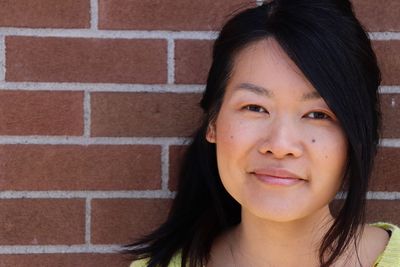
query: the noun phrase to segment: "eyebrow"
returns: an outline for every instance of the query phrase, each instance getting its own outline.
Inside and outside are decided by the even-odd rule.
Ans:
[[[269,97],[273,97],[273,93],[269,90],[263,87],[259,86],[249,83],[240,83],[237,87],[236,85],[236,89],[241,89],[248,90],[256,94],[265,96]]]
[[[303,101],[311,100],[320,99],[322,98],[320,94],[316,91],[312,91],[314,92],[311,92],[303,94],[302,98],[300,99]]]
[[[270,98],[274,96],[273,92],[263,87],[249,83],[240,83],[236,88],[236,89],[243,90],[247,90],[252,92],[258,95],[262,95]],[[312,91],[314,92],[305,93],[301,98],[302,101],[306,101],[311,100],[320,99],[322,98],[320,94],[316,91]]]

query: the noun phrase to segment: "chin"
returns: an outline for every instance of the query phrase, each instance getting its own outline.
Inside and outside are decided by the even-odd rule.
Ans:
[[[272,200],[264,200],[262,201],[251,201],[252,203],[247,202],[242,204],[242,211],[249,213],[248,215],[257,217],[259,219],[276,222],[292,222],[301,220],[315,214],[329,204],[324,205],[324,204],[317,206],[312,203],[307,203],[307,201],[293,201],[288,200],[286,201],[282,201],[277,202]]]
[[[258,210],[248,210],[248,212],[260,219],[273,222],[279,222],[283,223],[297,221],[307,216],[299,212],[293,211],[289,211],[285,210],[285,211],[269,210],[265,210],[265,209],[261,210],[257,209]]]

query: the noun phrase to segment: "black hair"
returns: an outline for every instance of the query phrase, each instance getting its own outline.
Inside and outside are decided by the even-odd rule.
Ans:
[[[206,88],[200,104],[204,112],[204,119],[186,152],[179,178],[177,193],[166,221],[159,228],[136,242],[125,247],[127,252],[135,259],[148,258],[148,267],[167,267],[172,257],[178,252],[182,253],[182,266],[199,267],[207,262],[212,244],[218,235],[241,221],[240,205],[229,195],[222,185],[218,171],[215,145],[206,141],[207,128],[217,116],[222,103],[226,86],[231,74],[235,57],[243,48],[257,41],[273,37],[319,93],[334,113],[341,124],[349,143],[347,168],[343,188],[346,194],[333,223],[321,242],[319,253],[321,267],[330,266],[342,255],[347,247],[359,238],[359,229],[365,225],[365,215],[366,193],[379,138],[380,118],[378,88],[382,78],[367,34],[354,15],[351,3],[347,0],[275,0],[264,3],[260,6],[248,8],[233,17],[225,24],[213,46],[212,64],[208,76]]]

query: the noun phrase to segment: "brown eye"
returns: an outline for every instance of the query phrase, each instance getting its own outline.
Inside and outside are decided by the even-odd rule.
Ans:
[[[312,119],[321,120],[326,119],[330,119],[330,116],[323,112],[311,112],[307,114],[307,117]]]
[[[245,109],[253,112],[264,113],[268,113],[268,111],[262,107],[257,105],[248,105],[244,107]]]

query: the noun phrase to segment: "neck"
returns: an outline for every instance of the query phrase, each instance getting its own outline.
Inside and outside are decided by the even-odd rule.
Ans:
[[[256,217],[246,210],[242,210],[242,222],[233,231],[231,241],[231,248],[234,260],[242,263],[235,266],[318,266],[319,258],[319,248],[322,240],[333,220],[328,207],[325,207],[312,216],[294,221],[286,222],[281,222],[271,221]]]

